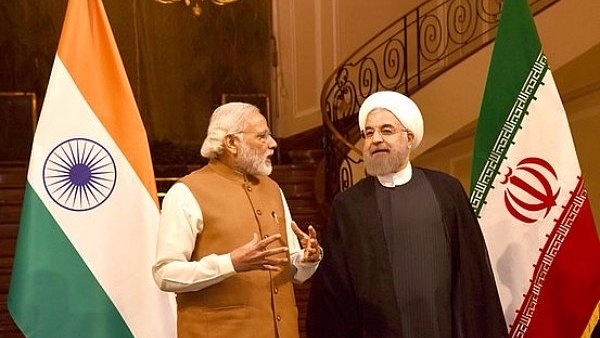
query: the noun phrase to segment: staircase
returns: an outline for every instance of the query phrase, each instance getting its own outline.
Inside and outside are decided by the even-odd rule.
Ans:
[[[292,216],[294,220],[302,230],[306,232],[309,225],[313,225],[319,234],[321,229],[324,224],[325,218],[319,205],[315,186],[315,182],[319,182],[317,175],[318,171],[318,164],[308,163],[302,164],[275,165],[271,177],[278,182],[287,200]],[[306,311],[310,287],[310,278],[307,282],[298,285],[294,285],[294,289],[298,308],[300,335],[301,338],[306,337],[305,329]]]
[[[13,259],[18,229],[19,220],[23,198],[26,179],[26,165],[22,163],[5,163],[0,166],[0,338],[22,338],[23,336],[17,328],[8,313],[7,304],[7,297],[13,263]]]

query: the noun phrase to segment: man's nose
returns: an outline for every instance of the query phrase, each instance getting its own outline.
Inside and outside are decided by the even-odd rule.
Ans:
[[[379,143],[383,141],[383,137],[380,131],[376,130],[375,130],[372,137],[372,142],[375,143]]]
[[[277,148],[278,145],[276,141],[273,137],[272,135],[269,135],[268,143],[268,147],[271,149]]]

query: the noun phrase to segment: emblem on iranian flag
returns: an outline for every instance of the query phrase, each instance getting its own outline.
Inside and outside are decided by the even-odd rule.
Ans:
[[[506,207],[510,214],[518,220],[525,223],[533,223],[541,218],[545,218],[549,213],[552,207],[556,206],[556,201],[560,191],[557,174],[553,167],[546,161],[540,158],[533,157],[529,157],[520,161],[515,168],[508,167],[508,172],[501,183],[507,186],[504,195],[504,202]]]

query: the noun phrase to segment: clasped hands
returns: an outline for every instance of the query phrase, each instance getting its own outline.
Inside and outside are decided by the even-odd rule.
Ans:
[[[281,239],[281,234],[277,234],[260,239],[256,232],[251,241],[238,248],[234,249],[231,253],[231,258],[234,269],[238,272],[254,270],[268,270],[277,271],[281,270],[281,266],[288,263],[287,256],[283,257],[278,257],[278,255],[288,251],[287,247],[282,246],[266,249],[270,244]],[[317,233],[313,226],[308,226],[308,234],[304,232],[292,221],[292,229],[298,238],[303,250],[302,262],[319,262],[321,255],[321,249],[317,237]]]

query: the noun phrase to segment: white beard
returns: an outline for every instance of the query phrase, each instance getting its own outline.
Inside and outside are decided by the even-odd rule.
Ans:
[[[270,175],[272,171],[272,167],[271,160],[263,154],[261,154],[257,151],[252,149],[242,142],[239,150],[239,154],[236,161],[236,166],[237,170],[243,173],[251,175]]]

